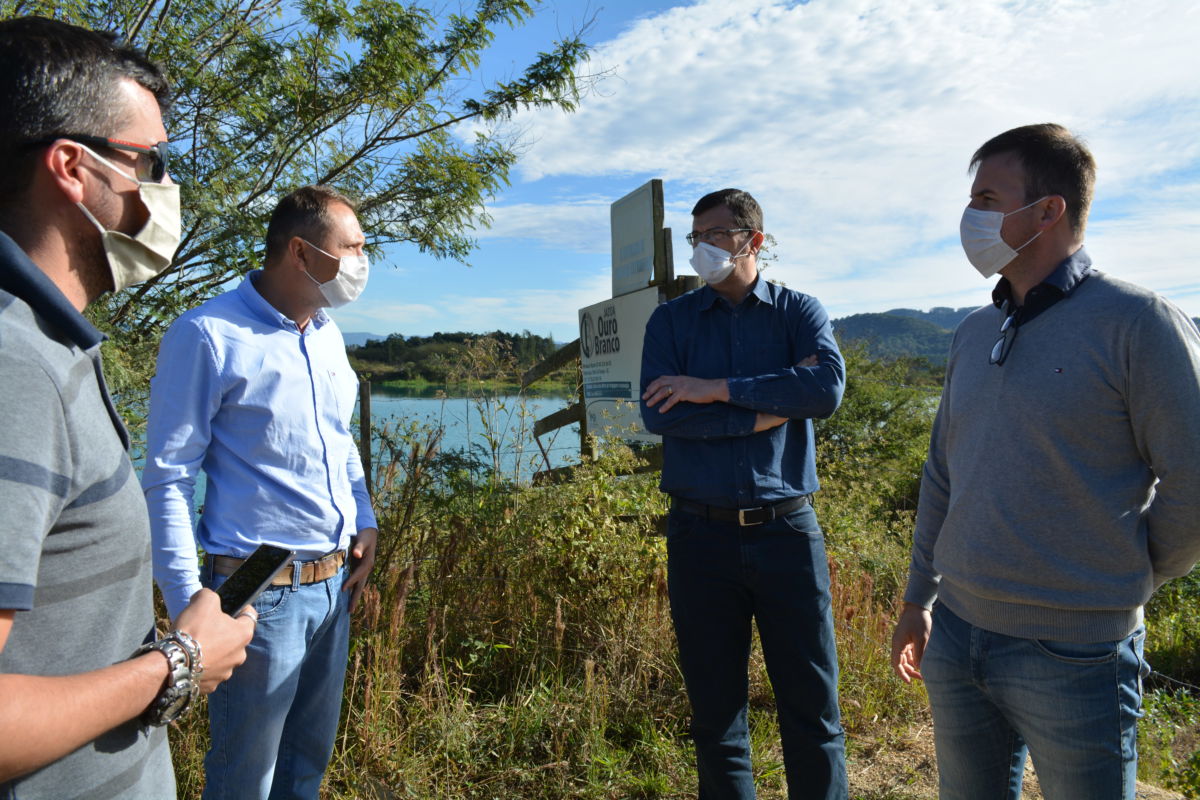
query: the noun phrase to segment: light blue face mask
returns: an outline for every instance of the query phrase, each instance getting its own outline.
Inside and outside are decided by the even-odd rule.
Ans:
[[[323,283],[319,282],[305,269],[305,274],[316,284],[326,302],[326,307],[338,308],[356,300],[361,294],[367,282],[369,273],[369,261],[367,255],[345,256],[339,258],[305,240],[309,246],[328,257],[337,259],[339,263],[338,271],[334,278]]]
[[[960,239],[965,253],[969,261],[984,278],[991,278],[1017,256],[1019,252],[1041,235],[1041,230],[1015,250],[1004,242],[1001,235],[1002,226],[1005,218],[1032,207],[1046,198],[1042,197],[1020,208],[1008,213],[975,209],[969,207],[964,210],[960,224]]]

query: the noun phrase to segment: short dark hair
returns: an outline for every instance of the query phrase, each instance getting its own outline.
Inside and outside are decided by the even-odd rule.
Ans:
[[[731,211],[736,227],[752,229],[761,232],[763,228],[763,216],[761,208],[757,202],[749,193],[739,189],[729,188],[709,193],[702,197],[696,204],[692,210],[692,216],[696,216],[721,205],[725,206]]]
[[[1092,155],[1082,140],[1063,126],[1051,122],[1015,128],[992,138],[975,152],[970,163],[970,170],[975,171],[983,160],[996,155],[1013,153],[1022,164],[1025,175],[1025,202],[1032,202],[1049,195],[1061,195],[1066,202],[1066,212],[1073,231],[1080,238],[1084,233],[1094,188],[1096,165]]]
[[[170,101],[170,87],[158,67],[136,48],[117,43],[115,34],[96,32],[57,20],[31,16],[0,21],[0,133],[0,162],[6,166],[0,173],[0,203],[6,213],[19,206],[31,179],[36,153],[28,144],[48,141],[66,133],[111,136],[126,122],[126,104],[114,102],[120,80],[129,78],[152,93],[164,112]]]
[[[357,204],[341,193],[331,187],[323,185],[308,185],[295,190],[281,199],[271,216],[266,235],[266,263],[270,264],[283,255],[291,238],[297,236],[310,240],[321,237],[327,230],[329,223],[328,209],[331,204],[340,203],[356,212]]]

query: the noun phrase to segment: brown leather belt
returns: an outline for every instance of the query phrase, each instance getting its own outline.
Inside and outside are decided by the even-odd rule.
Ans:
[[[346,551],[337,551],[319,559],[310,561],[293,561],[273,579],[271,585],[278,586],[292,585],[294,581],[294,572],[298,568],[300,572],[300,584],[309,584],[323,581],[337,574],[345,562]],[[233,573],[246,559],[220,555],[207,556],[211,561],[215,574],[227,576]]]

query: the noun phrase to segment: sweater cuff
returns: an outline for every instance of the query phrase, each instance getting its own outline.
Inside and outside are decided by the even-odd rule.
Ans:
[[[915,575],[910,575],[907,587],[903,598],[905,602],[911,603],[927,609],[931,609],[937,597],[939,580],[935,579],[930,579]]]

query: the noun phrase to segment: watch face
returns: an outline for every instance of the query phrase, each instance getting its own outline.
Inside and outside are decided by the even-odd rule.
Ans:
[[[171,722],[178,718],[189,706],[194,698],[198,693],[198,687],[195,682],[190,679],[185,679],[166,688],[162,697],[161,706],[161,717],[164,722]]]

